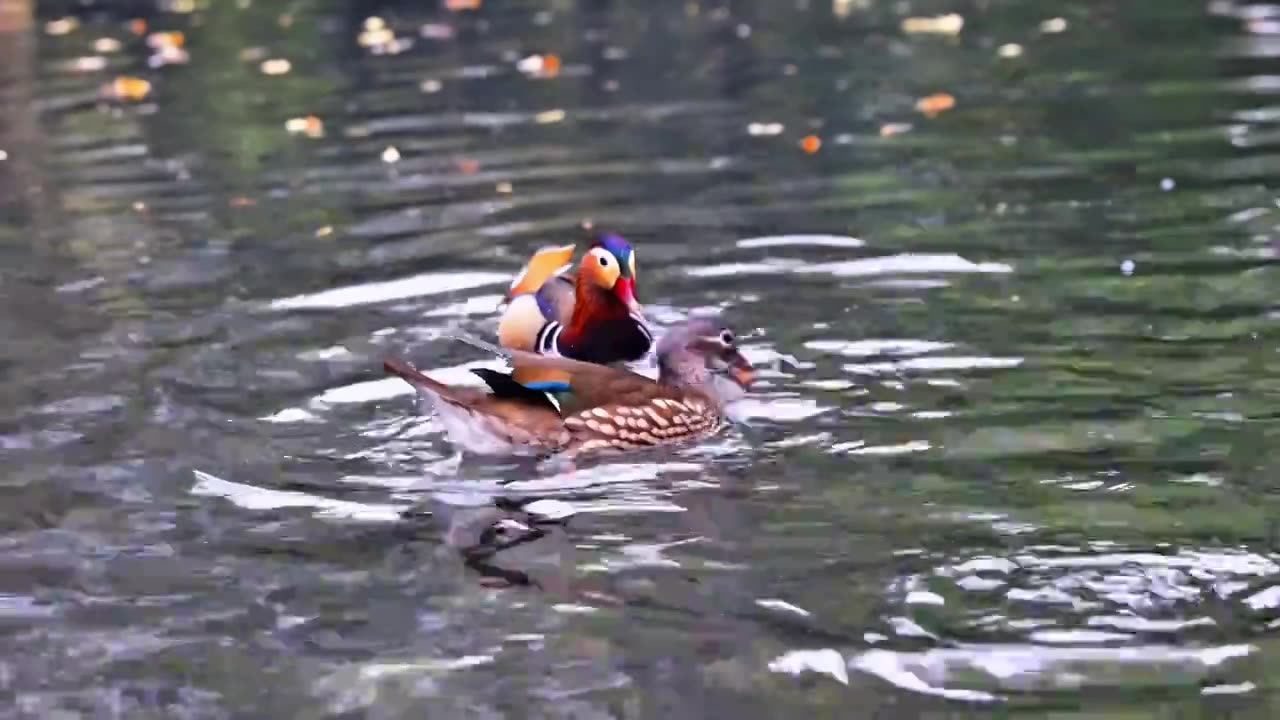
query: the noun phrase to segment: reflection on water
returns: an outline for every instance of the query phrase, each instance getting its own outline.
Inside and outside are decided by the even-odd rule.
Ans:
[[[1280,588],[1275,522],[1277,343],[1275,172],[1278,10],[1230,0],[1201,3],[754,1],[728,3],[518,2],[48,2],[0,2],[0,393],[6,500],[0,515],[0,692],[14,717],[475,717],[780,717],[803,713],[897,717],[999,716],[1011,709],[1055,717],[1274,716]],[[493,334],[503,286],[535,247],[582,239],[586,227],[617,229],[638,247],[641,300],[660,327],[714,308],[748,331],[745,352],[761,369],[760,390],[735,408],[736,427],[697,446],[563,466],[455,456],[403,383],[379,376],[382,357],[402,354],[446,381],[477,382],[470,368],[497,365],[446,336]]]

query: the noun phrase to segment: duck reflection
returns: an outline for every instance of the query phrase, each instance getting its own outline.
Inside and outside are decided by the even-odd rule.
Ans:
[[[572,545],[567,536],[568,515],[558,512],[540,512],[549,501],[532,498],[512,499],[496,497],[491,505],[476,507],[452,507],[440,513],[449,524],[444,535],[446,545],[458,553],[467,567],[478,573],[482,584],[498,587],[527,586],[558,594],[567,594],[575,564]],[[559,510],[563,503],[555,503],[550,509]]]

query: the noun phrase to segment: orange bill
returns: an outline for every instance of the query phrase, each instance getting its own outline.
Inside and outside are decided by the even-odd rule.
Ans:
[[[575,248],[573,244],[564,246],[542,248],[535,253],[520,273],[516,277],[507,293],[507,299],[523,293],[536,292],[543,284],[571,261]]]
[[[744,388],[749,387],[754,382],[756,375],[755,371],[750,367],[730,367],[729,373],[733,380],[739,385]]]

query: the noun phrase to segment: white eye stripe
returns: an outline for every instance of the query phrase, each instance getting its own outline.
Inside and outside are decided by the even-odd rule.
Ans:
[[[635,250],[633,248],[630,253],[629,260],[629,268],[630,274],[634,279],[636,275],[636,263],[637,263]]]
[[[589,254],[596,258],[597,264],[603,268],[608,268],[615,265],[615,259],[609,251],[601,247],[597,247],[590,250]]]

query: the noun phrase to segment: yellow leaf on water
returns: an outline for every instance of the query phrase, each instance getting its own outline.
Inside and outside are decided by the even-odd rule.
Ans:
[[[554,109],[537,113],[534,117],[535,122],[539,124],[551,124],[560,122],[564,120],[566,116],[566,112],[562,109]]]
[[[963,17],[955,13],[934,17],[910,17],[903,20],[901,26],[903,32],[910,34],[921,34],[958,35],[962,30],[964,23]]]

